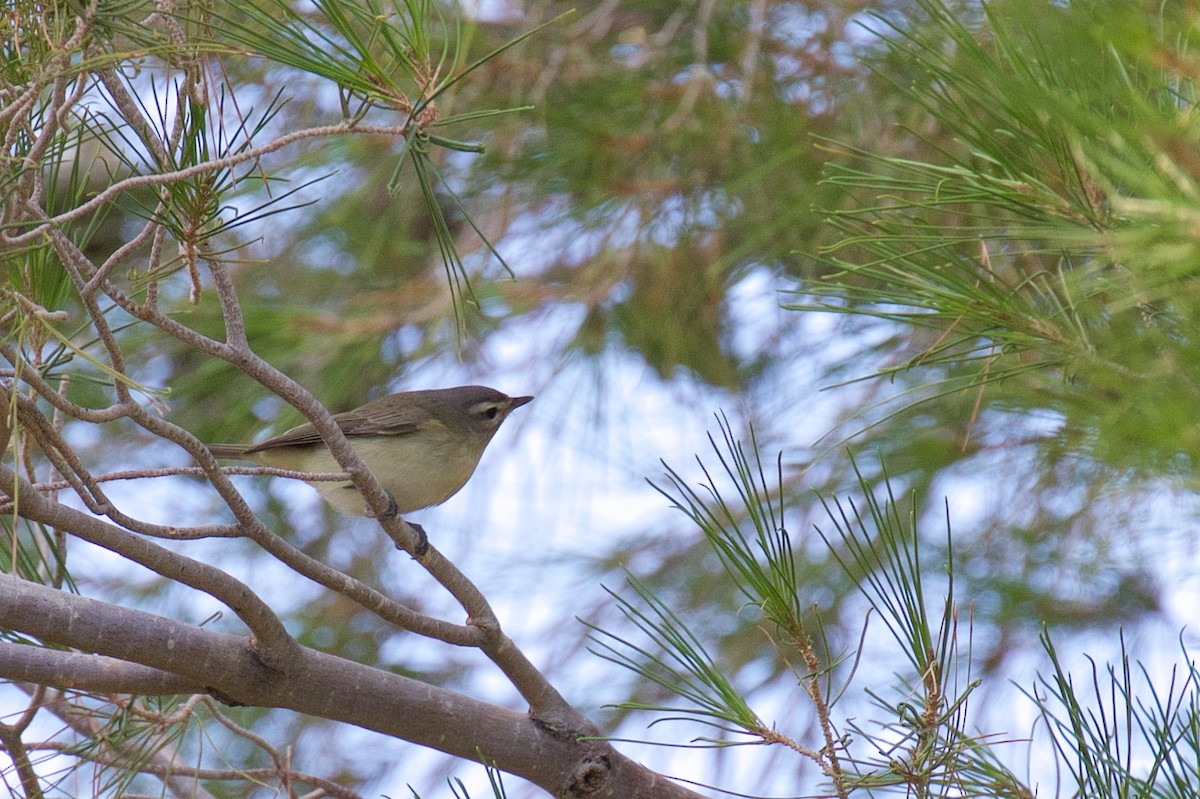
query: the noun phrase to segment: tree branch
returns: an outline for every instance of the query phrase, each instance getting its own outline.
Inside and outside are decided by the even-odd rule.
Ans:
[[[248,586],[217,568],[166,549],[118,527],[53,501],[33,490],[32,486],[6,467],[0,465],[0,490],[18,502],[18,511],[21,517],[70,531],[74,535],[118,554],[168,578],[211,595],[229,607],[254,634],[260,657],[273,664],[285,661],[292,654],[295,644],[276,615]]]
[[[6,679],[65,689],[78,689],[99,693],[128,693],[150,696],[173,694],[199,693],[206,690],[203,684],[182,678],[177,674],[113,658],[76,652],[50,649],[34,645],[0,641],[0,671]]]
[[[95,195],[89,200],[69,210],[43,220],[35,227],[22,234],[12,235],[0,229],[0,239],[12,247],[25,246],[36,242],[57,227],[84,217],[108,204],[125,191],[138,187],[167,185],[254,160],[300,140],[339,135],[348,133],[375,134],[403,137],[408,133],[408,125],[396,126],[362,125],[347,120],[333,125],[319,126],[284,134],[265,144],[249,148],[235,154],[174,171],[139,175],[116,182]]]
[[[361,727],[467,759],[484,758],[564,799],[619,797],[623,799],[696,799],[696,794],[629,760],[603,741],[566,738],[526,715],[395,674],[297,645],[295,656],[274,669],[259,660],[252,639],[203,629],[144,612],[108,604],[0,574],[0,626],[51,642],[173,673],[185,681],[206,686],[209,692],[228,703],[288,709]]]

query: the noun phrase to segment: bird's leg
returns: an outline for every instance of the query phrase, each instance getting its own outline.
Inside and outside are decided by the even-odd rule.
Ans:
[[[425,534],[425,528],[415,522],[409,522],[407,518],[403,520],[416,534],[416,545],[413,549],[413,558],[419,558],[424,557],[425,553],[430,551],[430,536]],[[400,516],[400,507],[396,503],[396,498],[391,496],[391,492],[388,492],[388,511],[386,515],[389,519],[393,516]]]
[[[425,555],[429,548],[429,543],[427,534],[421,525],[417,523],[405,520],[408,525],[413,529],[417,536],[417,542],[413,552],[414,558],[419,558]],[[385,518],[391,518],[399,515],[398,505],[393,495],[390,492],[387,494],[389,502],[388,507],[384,515]]]

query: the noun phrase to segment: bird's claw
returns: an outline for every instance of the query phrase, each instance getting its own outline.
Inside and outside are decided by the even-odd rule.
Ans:
[[[399,513],[398,505],[393,495],[387,492],[388,504],[387,508],[382,515],[377,516],[371,507],[368,504],[365,509],[365,515],[370,518],[374,518],[383,519],[396,517]]]
[[[413,551],[413,556],[418,559],[424,556],[429,550],[429,543],[427,534],[421,525],[413,522],[407,522],[417,535],[417,542]]]

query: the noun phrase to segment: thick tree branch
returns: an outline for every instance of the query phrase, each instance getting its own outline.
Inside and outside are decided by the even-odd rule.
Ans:
[[[177,674],[183,680],[203,685],[223,701],[254,706],[283,708],[368,729],[470,760],[483,756],[503,770],[529,780],[562,799],[600,798],[643,799],[684,799],[698,796],[618,754],[607,742],[566,738],[526,715],[392,673],[302,647],[279,669],[261,663],[251,639],[202,629],[141,611],[123,608],[3,575],[0,579],[0,626],[51,642]]]
[[[290,657],[295,644],[276,615],[249,587],[217,568],[168,550],[116,526],[53,501],[35,491],[32,486],[6,467],[0,466],[0,491],[17,501],[19,516],[69,531],[74,535],[118,554],[172,580],[209,594],[229,607],[253,632],[262,657],[273,663],[283,661]]]
[[[0,672],[6,679],[65,689],[78,689],[100,693],[129,693],[150,696],[205,692],[205,686],[198,682],[187,680],[174,673],[108,657],[69,651],[49,649],[38,646],[0,641]]]

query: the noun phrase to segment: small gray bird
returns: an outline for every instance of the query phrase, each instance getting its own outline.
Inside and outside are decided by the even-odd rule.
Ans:
[[[351,445],[392,498],[400,514],[440,504],[460,490],[473,473],[488,443],[511,411],[533,400],[532,396],[511,397],[484,386],[463,386],[451,388],[403,392],[386,396],[333,417]],[[270,467],[305,472],[336,472],[343,471],[311,424],[304,424],[255,445],[208,445],[214,457],[246,460]],[[328,503],[343,513],[362,516],[367,512],[362,497],[352,482],[310,482]]]

